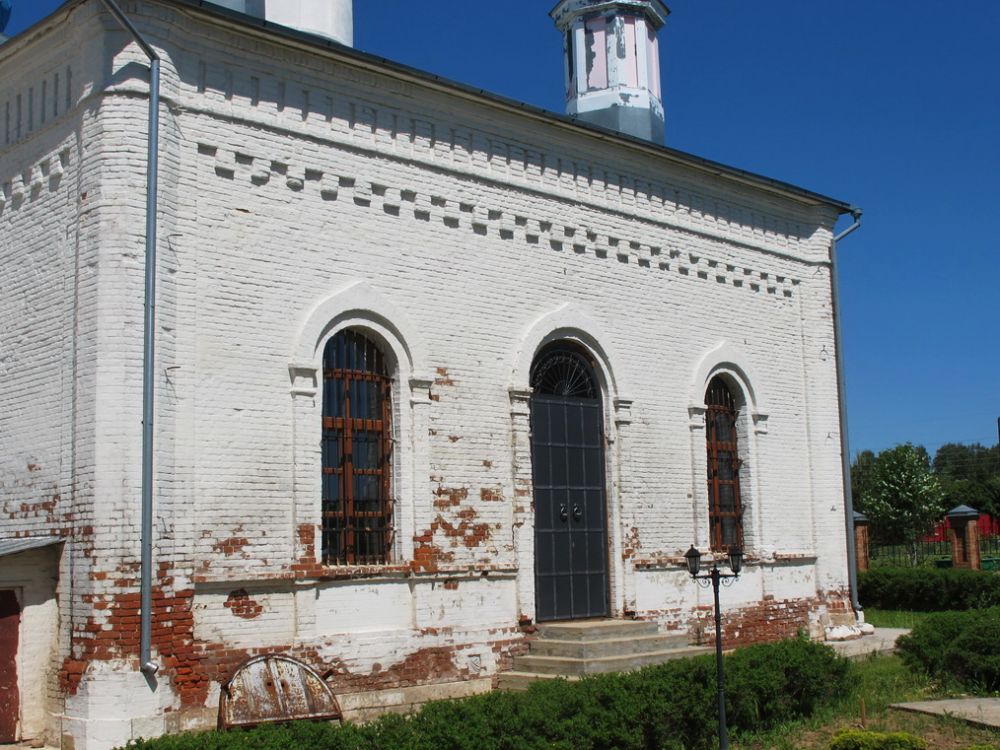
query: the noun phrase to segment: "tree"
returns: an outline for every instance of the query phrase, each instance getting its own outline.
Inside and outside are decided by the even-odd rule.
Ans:
[[[934,470],[943,487],[949,507],[965,504],[994,516],[1000,515],[1000,444],[989,449],[979,444],[968,445],[951,443],[939,447],[934,459]]]
[[[864,504],[865,511],[875,529],[896,532],[901,540],[909,545],[914,564],[917,563],[917,544],[922,536],[930,532],[946,510],[944,506],[945,495],[939,482],[931,471],[929,459],[925,449],[906,443],[882,452],[876,457],[872,471],[872,479]]]
[[[861,512],[865,512],[865,506],[871,491],[874,478],[874,470],[876,455],[870,450],[864,450],[856,456],[851,468],[851,488],[855,509]]]

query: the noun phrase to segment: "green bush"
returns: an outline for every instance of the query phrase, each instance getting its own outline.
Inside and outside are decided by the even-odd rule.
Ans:
[[[754,729],[771,726],[790,718],[810,716],[817,706],[836,696],[830,685],[846,685],[848,666],[846,661],[838,658],[831,649],[800,639],[778,645],[766,644],[740,649],[727,659],[728,690],[727,715],[729,725],[735,729]]]
[[[859,598],[864,606],[888,610],[905,610],[927,612],[962,610],[1000,606],[1000,572],[959,569],[912,568],[880,568],[862,572],[859,576]]]
[[[923,740],[913,735],[901,732],[885,733],[860,730],[843,730],[836,735],[831,743],[830,750],[924,750],[928,747]]]
[[[1000,607],[964,612],[943,612],[930,615],[913,629],[910,635],[900,638],[897,642],[897,649],[907,664],[940,679],[953,680],[971,689],[989,692],[1000,690],[1000,650],[997,646],[1000,641]]]
[[[364,726],[299,723],[224,733],[216,732],[134,741],[126,747],[136,750],[399,750],[710,750],[716,741],[715,669],[714,656],[674,661],[628,674],[599,675],[576,682],[557,680],[536,683],[525,693],[495,692],[466,699],[431,703],[410,717],[388,715]],[[817,706],[831,701],[846,688],[849,665],[828,647],[800,638],[742,649],[727,657],[727,708],[731,730],[757,730],[810,714]]]

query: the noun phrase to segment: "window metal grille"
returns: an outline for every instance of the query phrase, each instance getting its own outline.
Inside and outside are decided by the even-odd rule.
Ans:
[[[739,457],[737,429],[738,407],[733,393],[721,377],[715,377],[709,384],[706,396],[707,479],[708,485],[711,546],[713,551],[726,552],[731,548],[743,548],[742,506],[739,475],[742,462]]]
[[[531,372],[531,437],[534,508],[536,618],[538,622],[609,616],[609,553],[605,486],[604,441],[601,392],[588,356],[569,343],[560,343],[545,349],[536,360]]]
[[[600,397],[592,367],[581,353],[569,348],[558,347],[550,350],[547,355],[539,360],[533,365],[530,382],[535,394],[588,399],[592,400]]]
[[[376,344],[359,332],[349,329],[339,333],[328,342],[324,354],[322,461],[322,557],[325,564],[339,565],[354,564],[363,565],[386,564],[389,560],[393,530],[393,504],[391,498],[391,381],[384,356]]]

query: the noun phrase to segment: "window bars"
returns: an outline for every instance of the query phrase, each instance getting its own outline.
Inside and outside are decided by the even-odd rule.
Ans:
[[[375,565],[388,563],[393,539],[393,508],[391,488],[392,433],[391,424],[391,381],[384,355],[377,345],[358,331],[349,329],[336,334],[328,343],[324,353],[322,461],[322,560],[327,565]]]
[[[740,493],[740,470],[742,463],[739,457],[737,424],[738,412],[737,402],[732,391],[721,377],[717,376],[710,381],[706,394],[707,481],[708,485],[711,550],[723,552],[743,547],[742,505]]]

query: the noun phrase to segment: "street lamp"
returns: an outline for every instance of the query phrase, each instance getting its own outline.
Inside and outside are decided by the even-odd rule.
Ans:
[[[685,555],[689,573],[698,584],[703,587],[712,586],[714,593],[714,610],[716,633],[716,658],[719,746],[721,750],[729,750],[728,735],[725,708],[725,677],[724,673],[720,597],[720,584],[730,586],[741,572],[743,560],[743,550],[731,548],[728,553],[728,562],[732,573],[726,574],[720,570],[717,562],[713,562],[711,570],[704,574],[699,574],[702,554],[692,545]]]

